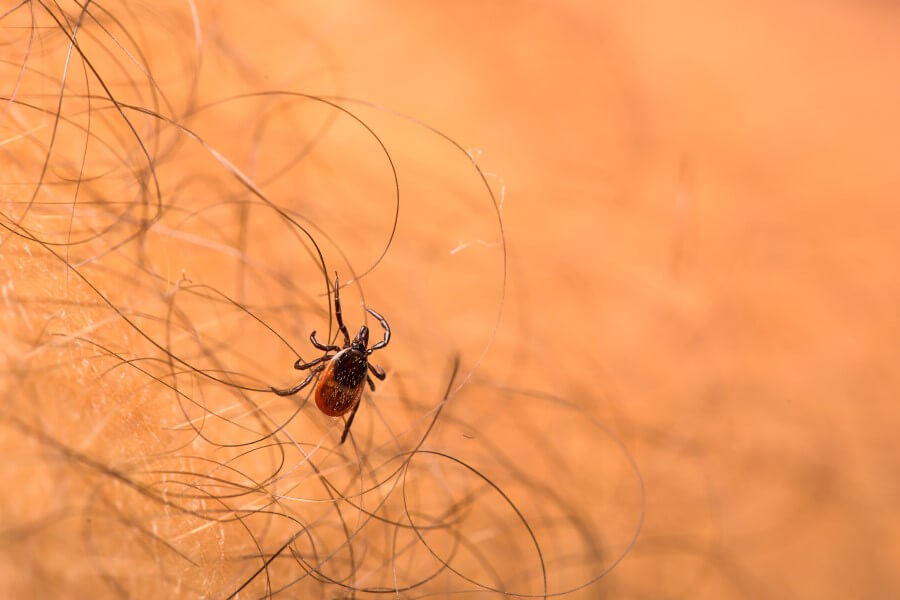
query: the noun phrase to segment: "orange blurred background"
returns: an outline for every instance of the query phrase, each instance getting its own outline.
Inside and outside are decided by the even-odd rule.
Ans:
[[[611,2],[273,3],[154,3],[23,5],[0,20],[3,94],[2,343],[0,594],[9,597],[260,597],[383,597],[482,597],[559,595],[574,598],[888,598],[900,588],[893,566],[900,551],[897,374],[899,194],[900,82],[892,76],[900,51],[900,13],[888,3]],[[388,380],[363,399],[351,446],[336,447],[342,427],[302,402],[278,398],[264,390],[297,382],[292,349],[310,360],[309,330],[330,330],[328,282],[335,269],[349,285],[342,293],[351,330],[363,322],[362,300],[389,317],[392,345],[371,357],[388,371]],[[73,28],[78,45],[66,63]]]

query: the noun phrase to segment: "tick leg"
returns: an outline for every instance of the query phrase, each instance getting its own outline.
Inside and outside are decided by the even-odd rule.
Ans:
[[[384,371],[380,366],[370,363],[368,365],[369,369],[375,377],[382,381],[385,379],[386,375]]]
[[[328,360],[333,357],[326,355],[323,356],[306,363],[303,363],[301,358],[298,358],[293,367],[298,370],[304,370],[314,366],[324,361]]]
[[[330,351],[339,352],[342,348],[332,345],[324,345],[318,342],[315,336],[317,332],[314,330],[310,336],[310,340],[313,345],[317,348],[326,352]]]
[[[367,381],[370,387],[371,391],[375,392],[375,384],[371,377],[367,376]]]
[[[287,389],[279,389],[274,387],[270,387],[273,392],[280,396],[287,396],[295,394],[308,385],[316,375],[324,369],[326,365],[323,364],[313,369],[305,379],[294,387]]]
[[[336,271],[335,275],[334,290],[335,314],[338,326],[344,337],[345,341],[345,347],[349,347],[351,342],[349,332],[347,328],[343,322],[341,305],[339,295],[339,284],[338,275]]]
[[[383,348],[388,345],[391,335],[390,327],[382,315],[370,308],[365,309],[379,321],[384,330],[384,335],[383,340],[374,345],[368,350],[367,354],[370,354],[376,350]]]
[[[359,407],[361,402],[357,400],[357,402],[349,416],[347,420],[341,437],[340,444],[343,444],[348,434],[356,413]]]

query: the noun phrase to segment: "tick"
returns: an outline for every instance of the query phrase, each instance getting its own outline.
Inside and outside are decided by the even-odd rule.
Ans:
[[[371,376],[383,381],[387,375],[381,367],[368,362],[368,357],[374,352],[385,347],[390,342],[391,330],[384,317],[371,308],[365,309],[379,321],[384,331],[384,338],[368,349],[369,331],[368,326],[362,325],[352,342],[348,330],[343,322],[339,291],[339,282],[337,272],[334,283],[334,300],[336,321],[344,339],[343,347],[321,344],[316,338],[315,329],[310,335],[311,344],[326,354],[305,364],[300,357],[293,366],[298,370],[312,369],[307,377],[294,387],[286,389],[271,388],[274,393],[283,396],[293,395],[305,388],[318,374],[322,373],[315,388],[315,401],[318,408],[327,415],[337,417],[350,412],[339,443],[344,443],[358,408],[365,383],[375,392],[375,384]]]

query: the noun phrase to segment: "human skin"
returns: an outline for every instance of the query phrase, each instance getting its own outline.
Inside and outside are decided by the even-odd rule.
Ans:
[[[77,6],[26,5],[3,19],[2,172],[0,414],[0,594],[4,597],[257,597],[280,591],[292,597],[378,597],[398,587],[400,596],[492,597],[570,592],[567,597],[884,597],[897,587],[896,473],[898,300],[895,141],[900,135],[895,67],[900,26],[890,6],[672,3],[351,5],[268,3],[264,6],[171,3],[92,5],[80,21]],[[318,356],[306,337],[336,338],[328,289],[336,270],[348,285],[341,293],[351,334],[365,321],[364,302],[386,316],[395,336],[376,356],[388,379],[364,396],[348,442],[338,445],[343,423],[319,413],[303,393],[284,399],[268,391],[301,381],[291,364]],[[78,48],[65,60],[76,23]]]

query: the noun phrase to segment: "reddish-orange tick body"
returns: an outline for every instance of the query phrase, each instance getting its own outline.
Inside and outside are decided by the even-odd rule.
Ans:
[[[368,348],[369,331],[366,325],[361,326],[355,338],[351,341],[348,330],[343,322],[339,294],[339,281],[336,273],[334,285],[335,307],[335,314],[339,329],[344,337],[344,346],[324,345],[316,340],[314,330],[310,336],[311,343],[326,354],[305,364],[299,358],[293,368],[300,370],[311,369],[309,375],[298,385],[288,389],[271,388],[275,393],[284,396],[295,394],[306,387],[318,373],[322,373],[315,389],[315,401],[318,408],[327,415],[337,417],[352,411],[346,422],[340,443],[345,441],[359,405],[364,385],[367,381],[371,389],[375,391],[375,385],[369,373],[382,381],[386,377],[384,369],[368,362],[368,358],[373,352],[386,346],[390,340],[390,328],[383,316],[372,309],[367,309],[380,323],[385,332],[383,340]],[[332,357],[328,352],[337,352]]]
[[[341,416],[353,408],[360,399],[367,376],[367,360],[365,352],[357,350],[351,347],[342,350],[328,361],[315,389],[315,399],[317,407],[325,414],[331,416]]]

